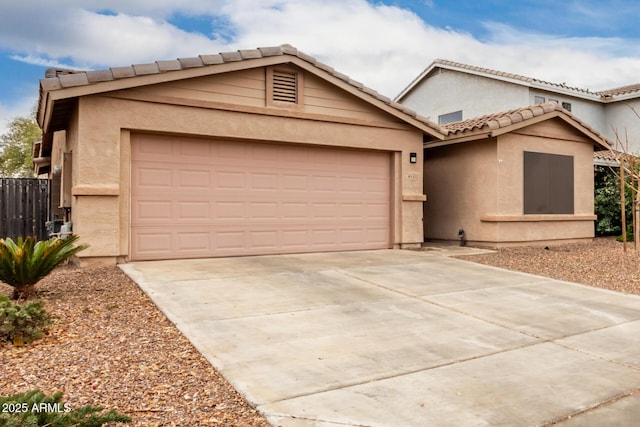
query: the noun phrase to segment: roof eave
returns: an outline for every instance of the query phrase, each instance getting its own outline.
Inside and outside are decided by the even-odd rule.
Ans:
[[[430,126],[426,119],[420,120],[416,113],[384,96],[352,80],[329,67],[302,53],[296,51],[296,55],[287,52],[277,55],[247,59],[217,64],[116,79],[49,90],[44,89],[43,85],[48,79],[41,80],[40,114],[39,121],[44,131],[48,133],[53,109],[56,101],[90,95],[98,94],[120,90],[218,74],[247,69],[282,64],[294,64],[305,70],[326,80],[403,121],[412,126],[433,137],[441,140],[445,138],[446,132],[434,123]]]
[[[627,93],[623,94],[617,95],[612,95],[609,97],[602,97],[600,98],[601,102],[608,103],[621,102],[640,98],[640,91],[635,91]]]
[[[569,96],[576,98],[581,98],[587,100],[598,102],[602,102],[602,97],[594,93],[590,93],[582,92],[578,90],[567,88],[555,85],[542,82],[533,82],[528,85],[532,88]]]
[[[434,62],[426,68],[395,97],[393,101],[399,102],[409,93],[412,91],[415,86],[422,82],[422,80],[436,68],[438,67],[437,62]]]
[[[469,131],[458,134],[454,134],[457,136],[452,137],[448,137],[443,140],[437,141],[432,141],[423,143],[423,148],[428,149],[468,142],[472,142],[491,138],[495,136],[492,131],[485,127],[480,129],[475,131]]]
[[[481,128],[450,134],[444,141],[440,141],[433,143],[425,143],[423,148],[434,148],[440,146],[454,144],[464,142],[470,142],[499,136],[554,118],[559,118],[569,125],[578,130],[593,141],[595,151],[609,150],[610,146],[605,137],[584,126],[570,116],[565,111],[555,110],[525,120],[502,127],[492,129],[485,125]]]

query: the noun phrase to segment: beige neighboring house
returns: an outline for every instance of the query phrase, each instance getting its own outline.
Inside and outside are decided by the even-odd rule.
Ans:
[[[36,147],[36,171],[52,178],[54,193],[61,206],[58,221],[72,224],[72,231],[92,246],[80,254],[88,261],[110,263],[139,260],[416,247],[423,241],[423,137],[438,141],[445,137],[439,126],[288,45],[284,45],[92,71],[50,70],[40,84],[38,119],[44,138]]]
[[[443,125],[448,134],[444,141],[433,139],[424,143],[424,186],[428,199],[424,205],[425,240],[457,241],[462,238],[470,245],[496,247],[527,244],[547,244],[591,239],[594,235],[594,202],[593,157],[594,151],[608,150],[608,141],[603,135],[565,110],[555,102],[551,102]]]

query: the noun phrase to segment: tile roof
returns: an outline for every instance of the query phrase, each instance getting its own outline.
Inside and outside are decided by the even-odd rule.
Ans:
[[[636,92],[640,92],[640,83],[636,84],[624,86],[607,90],[597,92],[600,96],[608,97],[628,94]]]
[[[539,89],[551,91],[563,91],[564,93],[594,101],[607,102],[617,101],[616,97],[640,96],[640,83],[620,87],[601,91],[592,91],[588,89],[570,86],[563,83],[556,83],[530,77],[520,75],[461,63],[442,59],[436,59],[404,89],[396,96],[395,100],[400,100],[405,96],[434,70],[439,68],[444,69],[457,70],[474,74],[484,75],[489,78],[508,80],[516,83],[520,82],[525,85],[533,86]]]
[[[607,144],[609,144],[607,138],[588,124],[561,107],[557,102],[547,102],[517,109],[482,116],[461,121],[446,124],[441,126],[448,131],[448,140],[474,131],[485,130],[490,131],[500,129],[557,111],[594,134]]]
[[[608,150],[598,151],[594,152],[594,159],[599,160],[604,164],[618,163],[620,159],[625,159],[628,161],[637,161],[640,159],[637,155],[628,154],[617,150]]]
[[[332,67],[324,64],[288,44],[279,46],[269,47],[206,55],[188,58],[179,58],[175,60],[166,60],[143,64],[136,64],[126,67],[115,67],[103,70],[89,71],[62,69],[53,68],[46,71],[44,79],[40,80],[41,93],[54,91],[72,87],[95,85],[100,83],[156,74],[160,74],[201,67],[215,66],[221,64],[277,56],[289,55],[296,57],[337,78],[352,86],[365,94],[414,119],[441,134],[445,135],[446,131],[438,125],[409,108],[392,100],[391,99],[337,71]]]
[[[470,65],[455,62],[441,59],[436,59],[432,65],[443,65],[461,69],[464,69],[476,72],[520,81],[528,83],[536,83],[557,88],[560,88],[585,94],[597,95],[598,93],[590,91],[591,90],[569,86],[564,83],[556,83],[534,78],[519,75]]]

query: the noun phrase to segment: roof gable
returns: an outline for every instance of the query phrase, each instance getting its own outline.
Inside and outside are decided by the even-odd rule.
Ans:
[[[640,84],[636,84],[608,90],[600,91],[591,91],[587,89],[569,86],[564,83],[556,83],[534,78],[506,72],[440,59],[436,59],[405,88],[396,96],[395,100],[399,102],[415,89],[420,86],[421,82],[427,79],[439,70],[447,70],[470,74],[490,79],[503,81],[513,84],[547,91],[576,97],[599,102],[611,102],[621,100],[616,98],[625,95],[624,99],[640,97]]]
[[[38,110],[38,121],[46,134],[56,130],[64,120],[55,117],[57,106],[67,105],[73,100],[81,96],[96,94],[228,72],[279,64],[292,64],[348,92],[375,107],[417,128],[436,139],[443,139],[446,131],[436,124],[412,110],[369,88],[289,45],[268,47],[187,58],[121,67],[95,71],[82,71],[53,69],[47,72],[47,78],[40,80],[40,96]],[[68,113],[68,109],[60,108],[62,113]]]
[[[425,148],[464,142],[475,141],[508,133],[549,119],[560,119],[593,141],[596,150],[608,150],[611,146],[606,137],[553,101],[546,103],[483,116],[447,124],[443,126],[449,132],[445,140],[425,143]]]

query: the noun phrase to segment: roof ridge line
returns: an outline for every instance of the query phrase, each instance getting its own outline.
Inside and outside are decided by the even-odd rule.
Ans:
[[[278,46],[260,47],[253,49],[242,49],[214,54],[205,54],[194,57],[187,57],[170,60],[157,60],[151,63],[135,64],[98,70],[86,70],[50,69],[45,72],[45,78],[40,80],[40,92],[48,92],[72,87],[87,86],[106,82],[143,76],[161,74],[203,67],[211,67],[227,63],[245,61],[275,56],[290,55],[308,63],[331,76],[340,80],[368,96],[408,116],[443,136],[449,131],[413,110],[372,89],[329,66],[319,61],[314,57],[306,54],[289,44],[283,44]]]
[[[498,129],[538,117],[551,112],[557,111],[569,117],[574,121],[596,135],[610,145],[608,139],[600,132],[564,108],[558,103],[554,101],[549,101],[545,103],[531,105],[519,108],[480,116],[456,122],[449,123],[442,126],[449,131],[450,136],[463,134],[469,132],[480,130],[486,127],[490,130]]]

